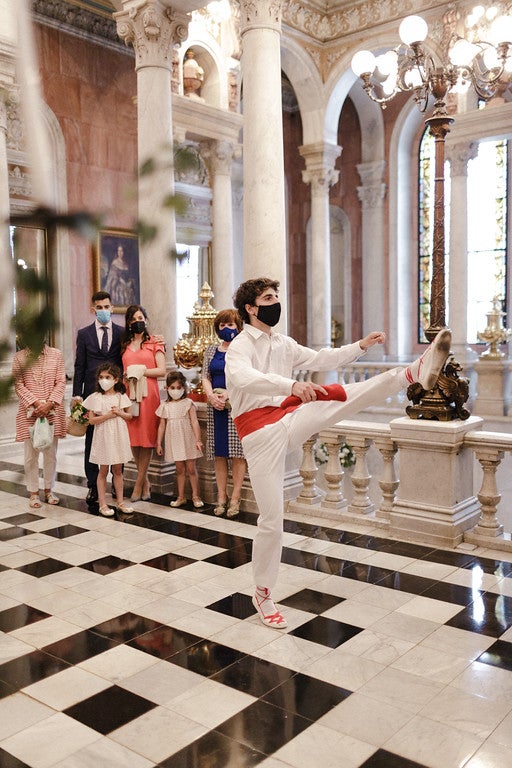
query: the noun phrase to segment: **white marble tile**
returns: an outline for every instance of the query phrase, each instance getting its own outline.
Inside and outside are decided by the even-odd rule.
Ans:
[[[464,732],[448,726],[418,717],[414,717],[384,745],[386,749],[430,768],[459,768],[466,765],[466,761],[472,756],[481,745],[481,740]]]
[[[413,714],[383,702],[367,697],[356,692],[332,709],[319,720],[320,724],[364,742],[380,747],[394,734],[410,720]]]
[[[302,671],[306,674],[344,688],[351,691],[355,691],[359,689],[384,669],[383,665],[372,660],[358,657],[338,648],[305,666]],[[282,660],[283,666],[287,666],[286,661]]]
[[[414,599],[414,595],[398,590],[391,589],[377,585],[369,585],[365,584],[364,589],[360,590],[354,595],[354,599],[364,604],[373,605],[382,608],[386,608],[390,611],[394,610]]]
[[[236,618],[214,611],[204,608],[194,609],[191,605],[188,611],[184,613],[179,617],[172,619],[172,626],[183,631],[203,637],[211,639],[221,631],[236,627],[239,622]]]
[[[201,607],[214,603],[225,598],[230,594],[229,590],[212,584],[210,580],[207,582],[197,583],[173,594],[175,599]]]
[[[76,633],[76,626],[60,618],[53,616],[47,618],[27,625],[11,632],[10,636],[15,638],[35,648],[41,648]]]
[[[22,692],[56,710],[61,711],[111,686],[111,682],[77,667],[73,667],[57,673],[24,688]]]
[[[204,676],[166,661],[156,661],[158,662],[124,679],[118,683],[120,686],[153,702],[160,705],[166,704],[187,691],[191,691],[204,682]]]
[[[460,568],[446,576],[443,581],[467,587],[476,590],[486,591],[499,583],[500,578],[492,574],[486,574],[478,565],[470,569]]]
[[[34,768],[49,768],[59,761],[63,760],[81,748],[93,743],[100,738],[100,734],[62,713],[58,713],[8,738],[2,742],[2,747],[16,757]]]
[[[122,586],[120,583],[120,588],[116,591],[102,596],[102,600],[107,603],[126,611],[136,611],[141,606],[154,601],[154,593],[148,590],[136,586],[128,585]]]
[[[462,674],[457,677],[452,681],[451,685],[472,694],[478,695],[495,700],[510,700],[512,697],[512,675],[509,671],[476,661],[470,664]]]
[[[50,614],[59,615],[73,608],[86,604],[93,599],[88,596],[77,594],[75,591],[67,590],[58,587],[57,591],[33,598],[28,602],[35,607]]]
[[[428,620],[396,612],[389,613],[381,619],[373,623],[372,628],[373,631],[380,634],[387,634],[399,639],[410,642],[417,643],[424,639],[438,628],[438,624]]]
[[[147,758],[159,762],[209,732],[207,728],[165,707],[156,707],[133,721],[109,734],[111,739],[133,750]]]
[[[512,747],[512,717],[506,717],[512,708],[512,702],[498,701],[467,693],[451,686],[447,686],[423,707],[419,715],[472,734],[481,739],[487,738],[494,730],[493,738],[498,730],[508,721],[502,731]]]
[[[258,649],[266,645],[274,640],[274,636],[269,633],[269,629],[260,622],[257,626],[251,621],[237,621],[237,622],[224,628],[218,632],[210,635],[210,639],[215,642],[225,645],[248,654],[252,654]],[[290,618],[288,610],[286,616],[290,627]]]
[[[298,671],[302,671],[314,661],[324,656],[332,650],[328,647],[286,634],[283,635],[256,650],[253,655],[289,668]],[[253,622],[259,622],[259,618],[255,617]],[[269,632],[278,632],[269,627]]]
[[[329,594],[345,598],[350,598],[358,594],[362,594],[368,589],[368,585],[364,582],[359,582],[355,580],[331,575],[323,579],[317,588]]]
[[[294,768],[311,768],[315,766],[322,766],[322,768],[340,768],[340,755],[343,755],[343,768],[357,768],[374,753],[375,747],[352,737],[335,731],[316,723],[311,726],[281,748],[275,752],[275,758],[283,761]]]
[[[22,550],[8,555],[4,555],[3,550],[3,542],[2,545],[2,550],[0,553],[0,564],[4,565],[10,568],[16,568],[44,559],[38,554],[30,551]]]
[[[443,651],[439,651],[424,645],[418,645],[393,662],[392,661],[391,667],[441,683],[449,683],[458,675],[462,673],[471,662],[466,658],[454,656]]]
[[[32,652],[35,649],[31,645],[11,635],[0,632],[0,664],[3,664],[11,660]]]
[[[396,638],[373,631],[373,629],[367,629],[355,636],[343,644],[344,651],[350,654],[372,660],[384,666],[388,665],[406,653],[414,647],[414,643]]]
[[[249,705],[256,700],[253,696],[217,682],[203,679],[203,683],[171,699],[166,704],[167,708],[207,727],[211,730]],[[214,701],[216,706],[211,706]]]
[[[454,627],[445,626],[441,626],[422,640],[421,644],[430,647],[458,656],[473,660],[488,648],[495,642],[495,638],[485,635],[481,635]]]
[[[416,560],[401,570],[402,572],[435,580],[442,580],[444,579],[458,570],[456,566],[449,565],[433,562],[426,560]]]
[[[352,600],[348,599],[341,603],[323,612],[322,616],[359,627],[365,628],[370,626],[381,619],[389,613],[388,608],[380,608],[377,606],[361,603],[356,599]]]
[[[416,596],[406,603],[396,609],[397,613],[400,613],[420,618],[440,624],[444,623],[463,610],[462,606],[457,605],[447,602],[421,596]]]
[[[442,689],[442,684],[399,670],[388,667],[372,678],[359,689],[362,694],[405,710],[411,713],[416,713]]]
[[[86,660],[77,665],[80,668],[90,672],[114,683],[121,681],[126,678],[130,677],[137,672],[158,663],[158,658],[134,648],[125,645],[121,645],[110,649]]]
[[[25,730],[31,726],[52,716],[54,712],[52,709],[40,702],[35,700],[21,692],[17,692],[12,695],[0,699],[0,741]]]
[[[82,628],[89,628],[120,615],[121,612],[117,607],[109,605],[99,600],[93,600],[81,605],[77,608],[69,610],[62,614],[63,619]]]
[[[66,757],[63,761],[56,764],[51,768],[153,768],[155,763],[139,755],[123,746],[112,741],[108,738],[104,737],[89,745],[84,747],[77,752]]]
[[[465,765],[464,768],[507,768],[512,765],[512,749],[503,745],[491,742],[486,742]]]

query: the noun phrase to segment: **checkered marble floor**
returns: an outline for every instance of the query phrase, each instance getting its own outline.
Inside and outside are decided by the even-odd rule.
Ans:
[[[251,547],[256,516],[246,513],[233,520],[215,518],[211,510],[171,509],[163,497],[139,503],[133,518],[107,520],[87,511],[83,476],[62,471],[56,487],[62,505],[29,510],[21,462],[14,456],[0,463],[0,767],[5,768],[280,768],[504,768],[512,764],[512,560],[481,550],[443,550],[390,540],[370,528],[286,517],[281,575],[274,594],[288,620],[288,630],[279,631],[262,626],[252,609]]]

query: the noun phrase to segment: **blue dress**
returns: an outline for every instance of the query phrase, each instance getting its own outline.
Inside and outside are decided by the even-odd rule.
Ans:
[[[220,411],[207,404],[207,458],[212,461],[215,456],[230,458],[244,458],[243,450],[233,421],[229,409]],[[210,380],[213,388],[225,388],[225,352],[220,351],[216,345],[212,345],[205,350],[202,372],[202,376]]]

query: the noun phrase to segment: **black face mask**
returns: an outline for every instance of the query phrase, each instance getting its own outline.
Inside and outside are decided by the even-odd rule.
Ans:
[[[130,324],[130,330],[133,335],[143,333],[146,329],[146,323],[143,321],[135,321]]]
[[[258,310],[257,319],[264,324],[270,327],[274,327],[279,322],[281,314],[281,306],[280,301],[271,305],[262,305],[258,306]]]

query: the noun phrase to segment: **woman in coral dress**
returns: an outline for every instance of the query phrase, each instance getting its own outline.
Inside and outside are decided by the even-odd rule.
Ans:
[[[150,336],[147,329],[147,313],[141,305],[130,305],[125,314],[125,332],[121,343],[123,367],[129,396],[132,401],[134,417],[128,424],[131,446],[135,463],[137,467],[137,476],[131,497],[131,501],[150,500],[150,487],[147,475],[153,449],[156,445],[159,420],[155,413],[160,403],[160,391],[158,379],[165,376],[165,346],[160,337]]]

